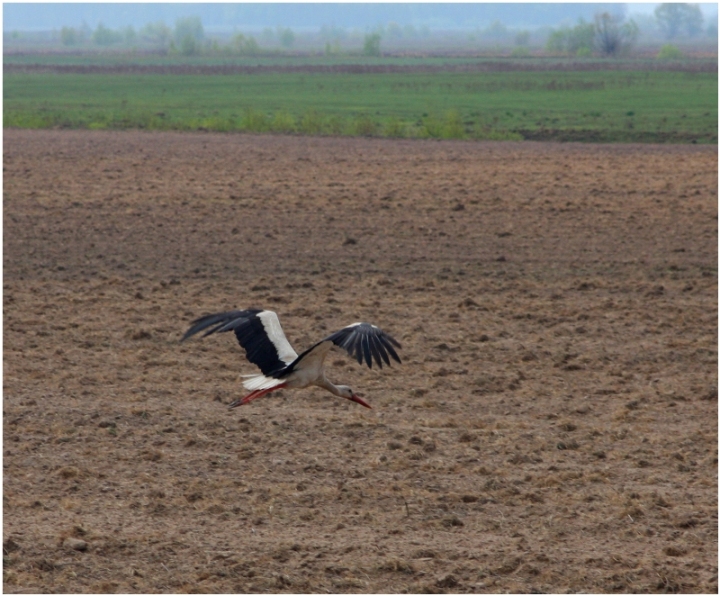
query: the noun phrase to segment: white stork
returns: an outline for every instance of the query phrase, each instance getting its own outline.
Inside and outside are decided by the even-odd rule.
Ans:
[[[231,311],[204,316],[194,321],[183,337],[182,341],[205,329],[204,337],[217,332],[234,332],[249,361],[257,366],[262,372],[246,376],[243,386],[252,393],[231,403],[230,408],[246,404],[272,391],[284,388],[302,388],[314,385],[326,389],[335,395],[355,402],[367,408],[372,407],[345,385],[336,386],[325,377],[324,361],[331,347],[335,345],[345,350],[362,364],[364,358],[369,368],[372,368],[372,359],[381,369],[383,361],[390,366],[390,356],[400,364],[400,359],[393,347],[402,347],[395,339],[374,325],[358,322],[337,331],[298,355],[290,345],[281,327],[276,313],[268,310],[250,309]]]

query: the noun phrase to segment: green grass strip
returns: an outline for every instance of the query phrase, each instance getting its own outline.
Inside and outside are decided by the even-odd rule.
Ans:
[[[203,130],[464,139],[546,139],[594,141],[717,142],[717,73],[612,71],[550,72],[495,73],[329,74],[277,73],[246,75],[178,75],[7,73],[4,78],[4,126],[32,128],[60,127],[98,129]]]

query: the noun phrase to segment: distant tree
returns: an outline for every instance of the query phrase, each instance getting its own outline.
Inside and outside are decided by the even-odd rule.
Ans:
[[[93,31],[92,30],[85,20],[83,20],[79,28],[80,40],[91,39]]]
[[[576,26],[570,30],[568,41],[568,54],[576,55],[580,52],[592,51],[594,47],[595,29],[594,25],[585,21],[581,18]]]
[[[567,38],[569,29],[566,28],[558,30],[552,30],[549,34],[546,43],[546,50],[553,53],[563,53],[567,51]]]
[[[198,41],[194,38],[187,35],[182,37],[179,41],[179,49],[180,53],[186,56],[190,56],[198,54],[200,51],[200,45]]]
[[[139,32],[139,37],[144,40],[161,47],[166,47],[171,37],[172,31],[163,21],[158,21],[158,22],[146,24]]]
[[[386,33],[389,39],[403,39],[403,31],[399,24],[395,22],[391,22],[387,24]]]
[[[268,45],[272,44],[275,39],[275,34],[270,27],[265,27],[261,34],[261,38],[263,42]]]
[[[515,39],[514,41],[516,46],[528,46],[530,38],[530,32],[526,30],[521,30],[523,31],[518,31],[515,35]]]
[[[201,42],[204,36],[204,31],[200,17],[187,17],[178,19],[175,26],[174,39],[180,51],[183,55],[193,55],[199,53]]]
[[[655,9],[654,14],[659,26],[668,39],[673,39],[679,35],[684,34],[692,37],[702,32],[703,16],[698,4],[674,3],[663,3]]]
[[[561,29],[551,31],[546,42],[546,49],[551,52],[573,55],[587,55],[591,53],[594,47],[595,41],[595,25],[580,19],[577,25],[573,28],[565,27]]]
[[[370,34],[366,34],[364,39],[363,54],[367,56],[380,56],[381,52],[380,51],[381,33],[375,32]]]
[[[126,44],[131,45],[137,42],[137,34],[133,26],[127,26],[122,33]]]
[[[284,48],[290,48],[294,45],[295,41],[295,35],[291,28],[282,28],[278,30],[278,37],[281,44]]]
[[[482,33],[483,37],[497,40],[501,39],[506,38],[509,34],[507,27],[499,20],[494,20]]]
[[[204,36],[204,29],[200,17],[196,16],[186,17],[178,19],[176,21],[174,34],[177,41],[178,41],[187,35],[191,36],[197,40],[202,40]]]
[[[110,29],[106,27],[101,23],[99,23],[92,35],[92,40],[96,45],[107,46],[121,42],[123,37],[121,33]]]
[[[60,39],[62,44],[66,46],[73,46],[80,42],[80,34],[75,28],[71,27],[65,27],[65,26],[61,28],[60,35]]]
[[[246,36],[238,32],[233,39],[233,44],[236,51],[241,54],[248,55],[254,55],[260,52],[260,46],[253,36]]]
[[[245,52],[251,54],[255,54],[259,53],[261,49],[259,44],[253,36],[249,36],[245,45]]]
[[[627,51],[634,44],[637,39],[639,31],[635,22],[631,20],[623,24],[624,17],[604,12],[595,16],[595,41],[596,47],[601,54],[608,56],[614,56]]]

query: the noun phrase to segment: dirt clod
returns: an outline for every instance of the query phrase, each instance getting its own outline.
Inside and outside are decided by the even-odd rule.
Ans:
[[[11,538],[6,538],[3,542],[3,548],[4,554],[8,554],[16,551],[20,549],[20,545]]]
[[[448,574],[440,577],[436,580],[435,585],[441,588],[453,588],[457,587],[459,583],[456,577],[452,574]]]
[[[71,537],[67,537],[63,542],[63,546],[67,549],[78,551],[86,551],[88,548],[88,543],[83,540]]]

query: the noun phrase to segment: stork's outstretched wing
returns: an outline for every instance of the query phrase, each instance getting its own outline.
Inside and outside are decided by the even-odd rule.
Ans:
[[[392,337],[374,325],[360,322],[346,327],[328,336],[324,341],[331,341],[337,346],[345,350],[361,364],[365,361],[370,369],[372,366],[372,358],[380,369],[383,361],[389,366],[391,357],[400,364],[401,360],[393,347],[401,348],[400,344]]]
[[[198,332],[208,330],[202,335],[205,337],[216,332],[234,331],[240,345],[244,348],[248,360],[260,368],[263,374],[267,376],[276,376],[290,364],[297,359],[297,354],[290,345],[281,327],[276,313],[272,311],[255,309],[230,311],[206,316],[196,319],[183,337],[182,342]]]

